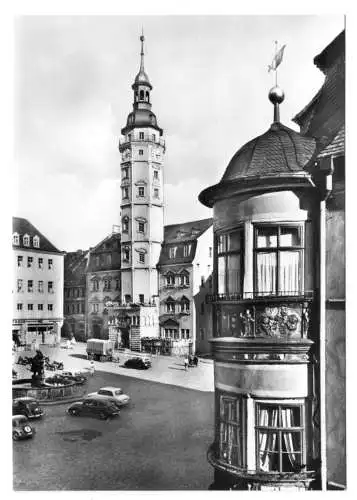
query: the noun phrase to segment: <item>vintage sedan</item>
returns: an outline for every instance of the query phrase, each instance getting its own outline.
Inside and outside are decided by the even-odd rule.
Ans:
[[[30,424],[26,416],[22,415],[12,415],[12,436],[14,441],[22,439],[28,439],[33,437],[35,430]]]
[[[73,403],[68,409],[67,413],[73,416],[91,416],[98,417],[103,420],[111,417],[118,416],[120,412],[118,406],[111,402],[101,399],[95,398],[91,398],[87,397],[82,401]]]
[[[124,366],[128,368],[143,369],[147,369],[151,367],[151,362],[149,358],[133,357],[127,360],[124,364]]]
[[[113,387],[104,387],[95,392],[88,394],[88,397],[94,397],[111,401],[120,407],[125,406],[130,402],[130,398],[128,395],[124,394],[122,388]]]
[[[13,400],[12,405],[12,415],[23,415],[30,419],[36,419],[41,418],[44,414],[43,410],[38,403],[37,400],[31,397],[20,397]]]

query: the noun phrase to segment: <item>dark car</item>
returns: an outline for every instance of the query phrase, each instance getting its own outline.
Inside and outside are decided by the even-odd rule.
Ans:
[[[128,368],[143,369],[147,369],[151,367],[151,362],[149,358],[133,357],[129,359],[124,363],[124,366]]]
[[[26,416],[22,415],[14,415],[12,418],[12,435],[14,442],[21,439],[25,439],[32,438],[36,430],[30,425],[28,420]]]
[[[112,402],[97,398],[86,398],[82,401],[73,403],[68,409],[67,411],[70,415],[75,416],[96,416],[102,419],[106,419],[110,417],[118,416],[120,412],[119,407]]]
[[[41,418],[44,414],[43,410],[35,399],[31,397],[21,397],[13,400],[12,405],[12,415],[23,415],[30,419],[34,419]]]

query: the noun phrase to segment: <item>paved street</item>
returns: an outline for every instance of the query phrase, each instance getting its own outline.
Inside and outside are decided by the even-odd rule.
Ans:
[[[132,402],[128,408],[123,409],[119,417],[108,422],[86,417],[70,417],[65,412],[69,404],[45,406],[46,415],[43,420],[34,423],[37,432],[33,440],[14,443],[14,490],[154,490],[177,489],[206,490],[213,479],[212,469],[206,459],[207,448],[213,440],[213,423],[214,395],[209,389],[207,380],[213,381],[211,362],[202,362],[200,367],[186,372],[176,359],[161,358],[153,361],[153,369],[146,371],[129,370],[110,363],[96,363],[96,374],[88,380],[88,393],[106,385],[120,386],[131,396]],[[88,361],[80,357],[84,345],[78,345],[73,352],[60,349],[51,349],[51,358],[63,359],[66,369],[88,367]],[[185,384],[196,385],[202,380],[202,390],[192,390],[181,387]],[[145,377],[161,380],[161,384],[152,380],[141,380]]]
[[[214,383],[213,364],[211,360],[205,359],[200,360],[197,368],[190,368],[185,372],[183,359],[178,357],[156,356],[152,356],[152,368],[148,370],[136,370],[128,369],[122,366],[127,358],[124,354],[120,354],[120,363],[106,362],[95,362],[95,367],[96,371],[103,371],[111,373],[116,373],[124,376],[137,377],[141,379],[155,381],[164,384],[174,385],[202,391],[214,392]],[[65,370],[78,369],[84,369],[89,367],[89,363],[86,354],[86,343],[77,343],[73,349],[41,347],[42,352],[53,360],[63,361]],[[24,375],[28,376],[30,372],[16,364],[15,368],[18,372],[20,376]],[[33,356],[35,352],[19,352],[16,356]]]

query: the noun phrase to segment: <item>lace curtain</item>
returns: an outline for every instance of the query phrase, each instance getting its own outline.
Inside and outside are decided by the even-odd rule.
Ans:
[[[286,428],[288,431],[280,430],[259,430],[259,469],[265,471],[280,471],[280,459],[282,463],[282,471],[290,471],[294,470],[301,460],[301,445],[300,432],[293,431],[289,432],[288,429],[300,425],[299,417],[293,413],[296,411],[300,412],[298,408],[281,408],[281,420],[279,423],[279,408],[260,408],[258,426],[265,427],[275,428],[279,427]],[[287,461],[282,459],[286,457]],[[283,452],[283,456],[279,455]],[[281,441],[279,446],[279,440]]]
[[[282,252],[279,252],[279,285],[278,290],[280,293],[291,294],[296,294],[299,290],[299,252],[291,251],[286,251]],[[265,253],[260,251],[257,255],[257,292],[263,295],[272,295],[276,293],[277,289],[276,276],[277,278],[277,254],[274,252]]]

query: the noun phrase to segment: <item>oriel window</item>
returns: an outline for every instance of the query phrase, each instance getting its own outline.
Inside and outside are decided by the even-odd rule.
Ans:
[[[274,295],[299,295],[302,290],[302,274],[304,245],[303,238],[303,224],[298,225],[265,225],[255,227],[254,249],[255,257],[255,272],[254,285],[256,294],[265,296]]]
[[[239,294],[242,292],[243,278],[243,229],[238,229],[231,232],[218,235],[216,239],[217,261],[217,290],[219,294]]]

